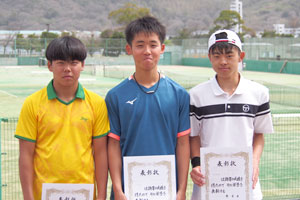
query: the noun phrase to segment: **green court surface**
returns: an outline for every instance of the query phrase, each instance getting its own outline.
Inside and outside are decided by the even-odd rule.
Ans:
[[[22,103],[27,96],[47,85],[51,79],[52,75],[47,68],[43,68],[36,66],[0,66],[0,117],[14,117],[18,116]],[[277,110],[282,110],[286,109],[286,112],[299,112],[300,103],[295,101],[300,98],[300,75],[295,75],[246,71],[242,72],[244,77],[262,83],[270,88],[271,104]],[[116,85],[125,78],[132,74],[134,70],[133,66],[90,66],[86,66],[86,72],[83,72],[80,78],[82,85],[104,97],[110,88]],[[170,77],[186,88],[188,90],[197,84],[207,80],[214,76],[214,71],[210,68],[179,66],[159,66],[159,70],[164,74]],[[93,67],[95,72],[91,73],[91,68]],[[106,77],[103,76],[104,73]]]

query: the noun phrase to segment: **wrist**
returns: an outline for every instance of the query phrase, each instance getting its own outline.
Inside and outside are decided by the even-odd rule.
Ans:
[[[196,167],[201,165],[200,161],[201,163],[201,161],[199,156],[196,156],[191,159],[192,168]]]

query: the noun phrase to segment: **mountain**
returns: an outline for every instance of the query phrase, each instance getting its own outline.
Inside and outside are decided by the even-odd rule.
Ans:
[[[119,9],[129,1],[123,0],[29,0],[0,0],[0,30],[42,30],[47,28],[46,24],[49,24],[50,30],[67,30],[72,31],[77,30],[102,31],[108,28],[116,28],[117,26],[112,20],[108,19],[109,12]],[[152,14],[161,20],[162,23],[166,25],[168,34],[175,34],[180,30],[184,28],[191,30],[208,30],[213,27],[213,22],[222,10],[228,10],[231,0],[141,0],[133,0],[132,2],[141,7],[145,7],[149,8]],[[273,30],[273,23],[284,23],[288,27],[300,27],[300,7],[299,0],[242,0],[243,4],[243,17],[246,26],[258,31],[265,30]]]

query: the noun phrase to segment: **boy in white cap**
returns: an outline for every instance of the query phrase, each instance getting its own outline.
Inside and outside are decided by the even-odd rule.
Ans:
[[[262,194],[258,178],[259,172],[259,164],[264,146],[264,137],[263,133],[273,133],[273,128],[269,104],[269,91],[265,86],[246,79],[239,73],[238,68],[239,63],[243,60],[245,54],[242,50],[241,40],[235,32],[228,30],[219,30],[211,35],[208,42],[208,56],[213,68],[216,73],[215,77],[208,81],[200,84],[190,90],[190,109],[191,131],[190,137],[192,170],[190,174],[194,184],[192,200],[201,200],[200,187],[204,185],[204,176],[201,172],[200,159],[200,147],[238,147],[253,146],[253,175],[252,179],[253,183],[253,200],[262,200]]]

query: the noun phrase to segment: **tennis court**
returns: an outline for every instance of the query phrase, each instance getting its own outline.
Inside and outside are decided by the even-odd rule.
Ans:
[[[275,131],[275,134],[266,135],[266,142],[260,168],[260,179],[265,199],[293,199],[300,198],[300,93],[300,75],[242,71],[244,77],[261,83],[267,86],[270,90],[271,107]],[[2,152],[1,163],[2,199],[22,199],[21,191],[18,172],[18,141],[13,136],[19,113],[24,99],[29,95],[47,85],[53,75],[46,68],[35,66],[0,66],[0,109],[1,151]],[[99,94],[104,98],[108,90],[116,85],[125,78],[132,74],[134,70],[134,66],[107,66],[101,65],[97,66],[91,65],[86,67],[86,71],[81,74],[80,81],[83,86]],[[159,70],[182,85],[188,90],[197,84],[207,80],[215,74],[211,68],[180,66],[159,66]],[[188,186],[187,199],[191,197],[192,185],[191,179],[189,179]],[[109,180],[109,188],[112,186]]]

